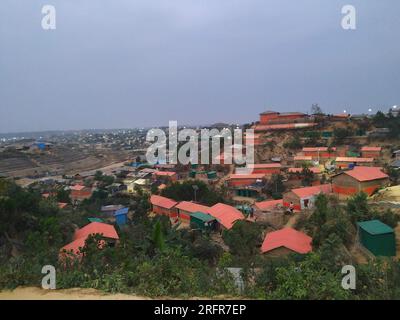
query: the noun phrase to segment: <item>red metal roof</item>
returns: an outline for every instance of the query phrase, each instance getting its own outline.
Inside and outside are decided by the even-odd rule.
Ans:
[[[248,168],[260,169],[267,168],[280,168],[282,167],[280,163],[264,163],[262,164],[250,164],[249,163]]]
[[[331,184],[325,184],[323,185],[322,185],[293,189],[290,191],[294,193],[300,198],[306,198],[317,195],[321,193],[331,193],[332,189]]]
[[[259,174],[231,174],[229,175],[229,179],[263,179],[265,176],[265,174],[261,174],[263,173]]]
[[[58,202],[58,207],[61,209],[65,208],[68,204],[69,203],[66,203]]]
[[[207,213],[210,208],[210,207],[202,205],[192,202],[187,201],[183,201],[176,205],[177,210],[178,209],[192,213],[193,212],[198,212]]]
[[[85,248],[86,238],[79,238],[66,245],[60,249],[60,254],[59,256],[61,259],[66,258],[81,258],[82,254],[81,249]],[[103,248],[105,244],[105,240],[100,240],[98,243],[98,248]]]
[[[283,199],[279,199],[281,200],[269,200],[260,202],[256,202],[255,205],[256,208],[262,211],[267,211],[273,209],[279,205],[283,205]]]
[[[346,174],[354,178],[359,181],[368,181],[380,179],[388,178],[388,175],[383,172],[382,172],[381,168],[377,167],[369,167],[357,166],[352,170],[343,172]]]
[[[76,191],[80,191],[84,189],[86,187],[83,185],[73,185],[75,186],[71,186],[70,189]]]
[[[171,176],[169,177],[176,175],[176,172],[166,171],[157,171],[153,173],[154,175],[161,176]]]
[[[291,228],[285,228],[280,230],[268,233],[267,234],[262,245],[261,250],[264,253],[281,247],[285,247],[295,252],[302,254],[308,253],[312,250],[311,241],[312,243],[312,238],[305,234]]]
[[[312,127],[313,127],[317,125],[316,123],[291,123],[289,124],[280,124],[262,125],[258,125],[254,126],[254,130],[257,131],[279,130],[298,129]]]
[[[289,168],[288,171],[290,173],[301,173],[303,170],[303,168],[297,168],[291,167],[293,168]],[[315,174],[317,174],[321,173],[321,172],[320,168],[316,167],[312,167],[308,168],[308,169]]]
[[[294,161],[312,161],[312,156],[306,156],[298,155],[294,157]]]
[[[152,195],[150,199],[151,204],[157,206],[168,209],[170,209],[179,203],[175,201],[166,197],[164,197],[156,195]]]
[[[224,203],[219,203],[209,208],[208,213],[212,216],[216,218],[226,229],[231,229],[235,221],[240,220],[244,220],[245,218],[241,212],[237,209],[229,205],[223,204]]]
[[[330,149],[328,147],[303,147],[302,151],[305,152],[326,152]],[[330,150],[334,151],[337,149],[334,147]]]
[[[369,158],[353,157],[337,157],[336,160],[336,162],[361,162],[370,163],[374,161],[374,159],[373,158]]]
[[[381,147],[365,146],[361,148],[361,151],[375,151],[379,152],[383,149]]]
[[[113,225],[111,225],[104,223],[96,222],[92,222],[80,229],[76,230],[74,236],[74,240],[76,240],[80,238],[82,238],[86,239],[89,235],[99,234],[106,238],[115,239],[119,239],[119,237]]]

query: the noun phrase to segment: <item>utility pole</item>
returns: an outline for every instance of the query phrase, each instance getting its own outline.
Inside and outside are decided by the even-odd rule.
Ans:
[[[194,201],[197,202],[197,190],[200,188],[196,185],[192,185],[192,187],[194,191]]]

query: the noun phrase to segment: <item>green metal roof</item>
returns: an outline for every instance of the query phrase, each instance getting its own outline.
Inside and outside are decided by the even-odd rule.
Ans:
[[[384,234],[389,233],[393,233],[394,231],[392,228],[378,220],[369,220],[371,221],[358,222],[357,225],[364,230],[369,233],[373,235]]]
[[[99,218],[89,218],[87,219],[91,222],[103,222],[103,220]]]
[[[209,222],[210,221],[215,220],[215,218],[207,214],[200,212],[195,212],[190,215],[194,217],[205,222]]]

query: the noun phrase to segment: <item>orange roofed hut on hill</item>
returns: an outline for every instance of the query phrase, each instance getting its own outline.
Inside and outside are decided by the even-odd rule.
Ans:
[[[232,228],[235,222],[239,220],[244,220],[245,218],[241,212],[237,209],[229,205],[223,204],[224,203],[219,203],[209,208],[208,213],[215,218],[216,218],[219,223],[223,228],[228,229],[228,230]]]
[[[152,212],[156,213],[156,214],[168,216],[171,218],[173,218],[177,217],[177,211],[175,207],[175,206],[179,203],[169,198],[157,195],[153,195],[150,197],[150,201],[152,208]]]
[[[372,158],[351,157],[350,157],[337,157],[335,161],[336,161],[336,165],[340,168],[349,168],[349,167],[357,165],[372,166],[374,162],[374,159]]]
[[[260,118],[259,123],[263,125],[274,124],[282,124],[304,120],[307,116],[306,114],[299,112],[286,112],[282,113],[274,111],[267,111],[260,113]]]
[[[266,175],[279,174],[281,173],[281,169],[282,167],[280,163],[264,163],[260,164],[251,164],[246,167],[251,171],[252,174],[262,174]]]
[[[302,152],[304,156],[311,156],[313,160],[327,159],[336,157],[336,148],[320,147],[303,147]]]
[[[365,146],[361,148],[361,156],[364,158],[372,158],[377,159],[380,157],[382,149],[381,147]]]
[[[92,195],[92,189],[93,188],[78,184],[77,185],[71,186],[70,189],[70,197],[73,202],[80,201],[90,198]]]
[[[81,259],[83,255],[82,251],[89,236],[100,235],[102,239],[98,243],[98,248],[103,248],[106,244],[114,246],[118,240],[119,237],[113,225],[111,225],[99,222],[93,222],[75,231],[72,242],[60,249],[59,259],[76,258]]]
[[[190,223],[190,214],[196,212],[207,213],[210,208],[210,207],[192,202],[188,201],[183,201],[179,203],[178,203],[175,208],[176,208],[179,218],[179,220],[183,223]]]
[[[292,228],[288,227],[280,230],[267,233],[261,248],[261,252],[270,254],[272,256],[276,256],[293,253],[305,254],[312,251],[312,238],[305,234]]]
[[[283,195],[283,205],[286,207],[291,208],[295,211],[300,211],[306,209],[312,208],[314,204],[315,199],[320,193],[327,194],[332,193],[332,188],[330,184],[307,187],[292,189],[291,191],[287,192]]]
[[[254,185],[256,182],[265,178],[265,174],[259,173],[258,174],[254,173],[252,174],[230,174],[227,180],[227,183],[229,187],[234,187],[249,186]]]
[[[359,192],[363,192],[369,195],[373,194],[376,190],[389,184],[389,176],[383,172],[381,168],[377,167],[369,167],[357,166],[352,170],[346,171],[341,173],[337,175],[332,178],[332,184],[333,192],[337,194],[342,198],[346,198],[355,194]]]

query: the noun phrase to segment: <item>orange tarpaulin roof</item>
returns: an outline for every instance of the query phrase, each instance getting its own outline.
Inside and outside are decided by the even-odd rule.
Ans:
[[[255,203],[256,208],[262,211],[265,211],[270,210],[274,208],[278,205],[283,205],[283,199],[279,199],[281,200],[270,200],[258,202]]]
[[[245,218],[241,212],[237,209],[229,205],[224,204],[222,203],[218,203],[210,208],[208,211],[209,214],[217,219],[220,223],[222,225],[227,229],[231,229],[235,221],[240,220],[244,220]]]
[[[182,201],[175,207],[178,209],[192,213],[193,212],[198,212],[207,213],[210,208],[210,207],[202,205],[192,202],[186,201]]]
[[[178,202],[175,201],[166,197],[156,195],[152,195],[150,199],[151,204],[154,205],[168,209],[170,209],[175,206]]]
[[[285,228],[280,230],[268,233],[267,234],[262,245],[261,250],[264,253],[281,247],[285,247],[289,249],[298,253],[303,254],[310,252],[312,250],[311,241],[312,243],[312,238],[303,233],[291,228]]]
[[[317,195],[320,193],[330,193],[332,192],[332,188],[330,184],[323,184],[325,185],[321,185],[308,187],[293,189],[291,191],[296,194],[299,198],[307,198],[312,196]]]
[[[369,167],[357,166],[352,170],[343,172],[346,174],[354,178],[359,181],[368,181],[380,179],[388,178],[388,175],[383,172],[382,172],[381,168],[377,167]]]
[[[119,237],[113,225],[97,222],[92,222],[85,226],[80,229],[76,230],[74,236],[74,240],[81,238],[86,238],[91,235],[99,234],[106,238],[115,239],[119,239]]]

